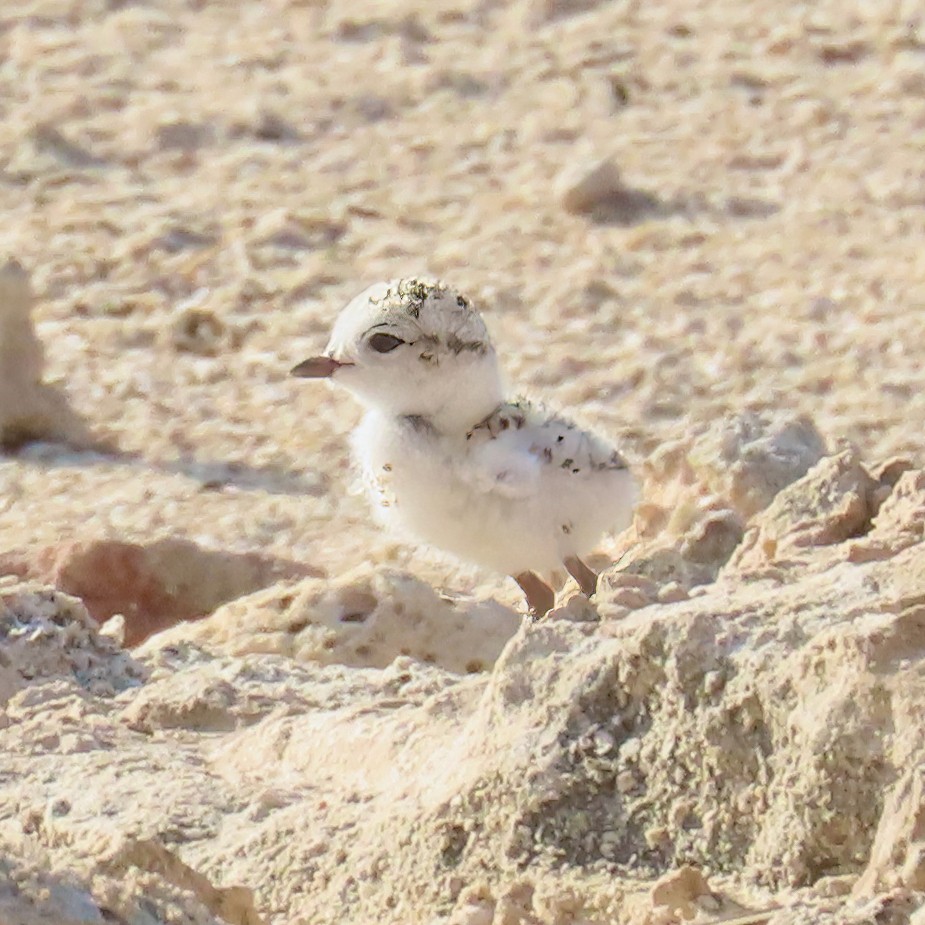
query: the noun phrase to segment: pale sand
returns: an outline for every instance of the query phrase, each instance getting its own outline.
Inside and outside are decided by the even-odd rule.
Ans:
[[[230,554],[260,553],[315,570],[287,604],[285,587],[228,605],[205,623],[173,630],[179,655],[148,642],[150,683],[110,698],[83,694],[59,648],[84,672],[93,635],[41,629],[50,660],[28,684],[17,667],[0,665],[11,699],[0,731],[11,777],[0,786],[1,853],[21,890],[56,922],[95,921],[88,902],[133,925],[179,921],[281,922],[426,922],[441,913],[459,922],[674,922],[694,899],[646,899],[652,880],[685,861],[702,865],[720,898],[699,906],[701,918],[777,902],[809,901],[814,918],[773,921],[868,921],[875,902],[906,924],[921,889],[921,720],[922,500],[910,474],[895,504],[900,513],[858,552],[853,543],[892,486],[845,460],[742,542],[727,578],[689,602],[687,583],[710,580],[742,534],[745,516],[716,472],[717,442],[691,445],[690,434],[728,412],[777,408],[808,414],[832,449],[851,440],[870,469],[896,453],[922,460],[925,443],[925,75],[925,26],[916,3],[608,3],[526,0],[504,3],[99,2],[36,0],[1,10],[0,257],[17,258],[31,274],[47,382],[93,432],[125,457],[41,444],[0,459],[0,554],[21,563],[65,542],[106,537],[143,545],[175,535]],[[358,413],[346,396],[286,377],[291,364],[318,350],[340,305],[372,280],[422,272],[444,277],[479,301],[515,384],[623,439],[634,462],[679,439],[682,449],[648,479],[647,541],[631,555],[645,581],[612,577],[600,606],[617,641],[594,624],[566,623],[512,641],[494,672],[484,672],[517,624],[514,586],[382,537],[349,481],[345,438]],[[627,189],[595,209],[569,188],[609,157]],[[337,605],[376,584],[374,623],[339,625]],[[254,897],[216,898],[195,879],[197,869],[218,886],[247,885]],[[25,925],[25,905],[0,890],[0,912]],[[704,629],[727,621],[739,653]],[[31,634],[36,611],[31,597],[16,613]],[[601,563],[630,541],[606,544]]]

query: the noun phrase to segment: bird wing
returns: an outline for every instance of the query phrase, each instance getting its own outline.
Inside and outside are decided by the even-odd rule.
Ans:
[[[597,436],[581,429],[567,419],[523,401],[503,405],[467,435],[469,447],[467,471],[463,475],[464,480],[480,490],[514,498],[525,498],[540,492],[544,473],[556,470],[578,477],[606,469],[624,469],[627,465],[615,448]]]
[[[464,465],[460,467],[460,475],[465,482],[480,492],[497,494],[509,498],[528,498],[540,492],[542,461],[521,442],[516,440],[517,433],[508,431],[471,447]]]

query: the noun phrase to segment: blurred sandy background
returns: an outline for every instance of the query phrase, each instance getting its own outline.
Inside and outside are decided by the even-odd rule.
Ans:
[[[576,925],[593,921],[659,925],[787,901],[777,923],[923,923],[922,755],[925,475],[884,459],[900,454],[922,463],[925,438],[925,14],[919,1],[455,0],[330,3],[307,0],[24,0],[0,5],[0,261],[17,259],[31,278],[47,383],[71,404],[75,440],[31,444],[0,457],[0,569],[78,593],[96,615],[137,610],[159,619],[218,613],[132,654],[98,634],[78,601],[6,577],[1,584],[0,875],[0,918],[12,907],[17,925],[281,923],[438,921],[460,925]],[[401,545],[378,533],[347,469],[346,438],[359,413],[347,396],[286,377],[292,364],[321,349],[340,306],[374,280],[423,273],[444,277],[481,306],[514,385],[617,437],[637,465],[674,440],[677,450],[654,469],[648,540],[681,577],[663,582],[643,544],[638,573],[611,573],[594,609],[582,601],[534,631],[520,626],[514,584]],[[731,489],[759,485],[782,447],[797,445],[778,488],[801,476],[824,452],[809,424],[752,436],[720,431],[689,455],[692,433],[745,409],[807,414],[837,453],[777,499],[742,508]],[[19,352],[7,293],[26,278],[6,270],[0,281],[0,431]]]
[[[364,502],[346,492],[345,437],[358,413],[347,397],[285,378],[290,364],[319,348],[340,305],[371,280],[426,271],[444,277],[480,301],[515,385],[624,438],[635,457],[730,408],[777,407],[807,410],[830,440],[851,439],[870,457],[920,452],[923,444],[925,297],[925,46],[916,3],[638,3],[543,0],[496,3],[114,2],[46,1],[6,5],[0,13],[0,207],[0,253],[17,258],[33,273],[38,331],[48,350],[47,373],[95,429],[138,460],[131,463],[77,458],[53,450],[0,464],[0,541],[7,548],[102,532],[136,540],[171,531],[226,548],[268,550],[335,573],[375,555],[406,562],[370,531]],[[570,212],[568,191],[609,157],[625,188],[593,192]]]

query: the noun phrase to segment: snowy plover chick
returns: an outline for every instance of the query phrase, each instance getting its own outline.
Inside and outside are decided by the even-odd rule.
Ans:
[[[350,391],[367,409],[352,445],[375,506],[387,525],[490,570],[514,577],[524,592],[532,615],[541,617],[555,604],[555,593],[545,578],[563,564],[588,596],[596,590],[596,575],[580,558],[608,531],[629,525],[636,493],[635,482],[619,452],[602,438],[525,400],[507,401],[495,352],[482,318],[466,298],[444,284],[408,279],[373,285],[352,300],[338,316],[325,354],[305,360],[291,371],[297,377],[330,379]]]

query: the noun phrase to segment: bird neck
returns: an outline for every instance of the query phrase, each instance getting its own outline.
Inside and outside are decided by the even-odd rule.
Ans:
[[[439,382],[427,384],[427,388],[422,388],[401,410],[401,416],[426,422],[428,428],[440,435],[448,437],[461,437],[490,415],[504,402],[504,387],[496,365],[483,363],[477,371],[470,371],[465,375],[448,375]]]
[[[496,411],[502,403],[502,399],[492,398],[491,400],[478,404],[455,405],[451,407],[438,409],[428,414],[416,414],[404,415],[400,417],[401,422],[412,427],[415,431],[431,433],[442,436],[463,436]]]

